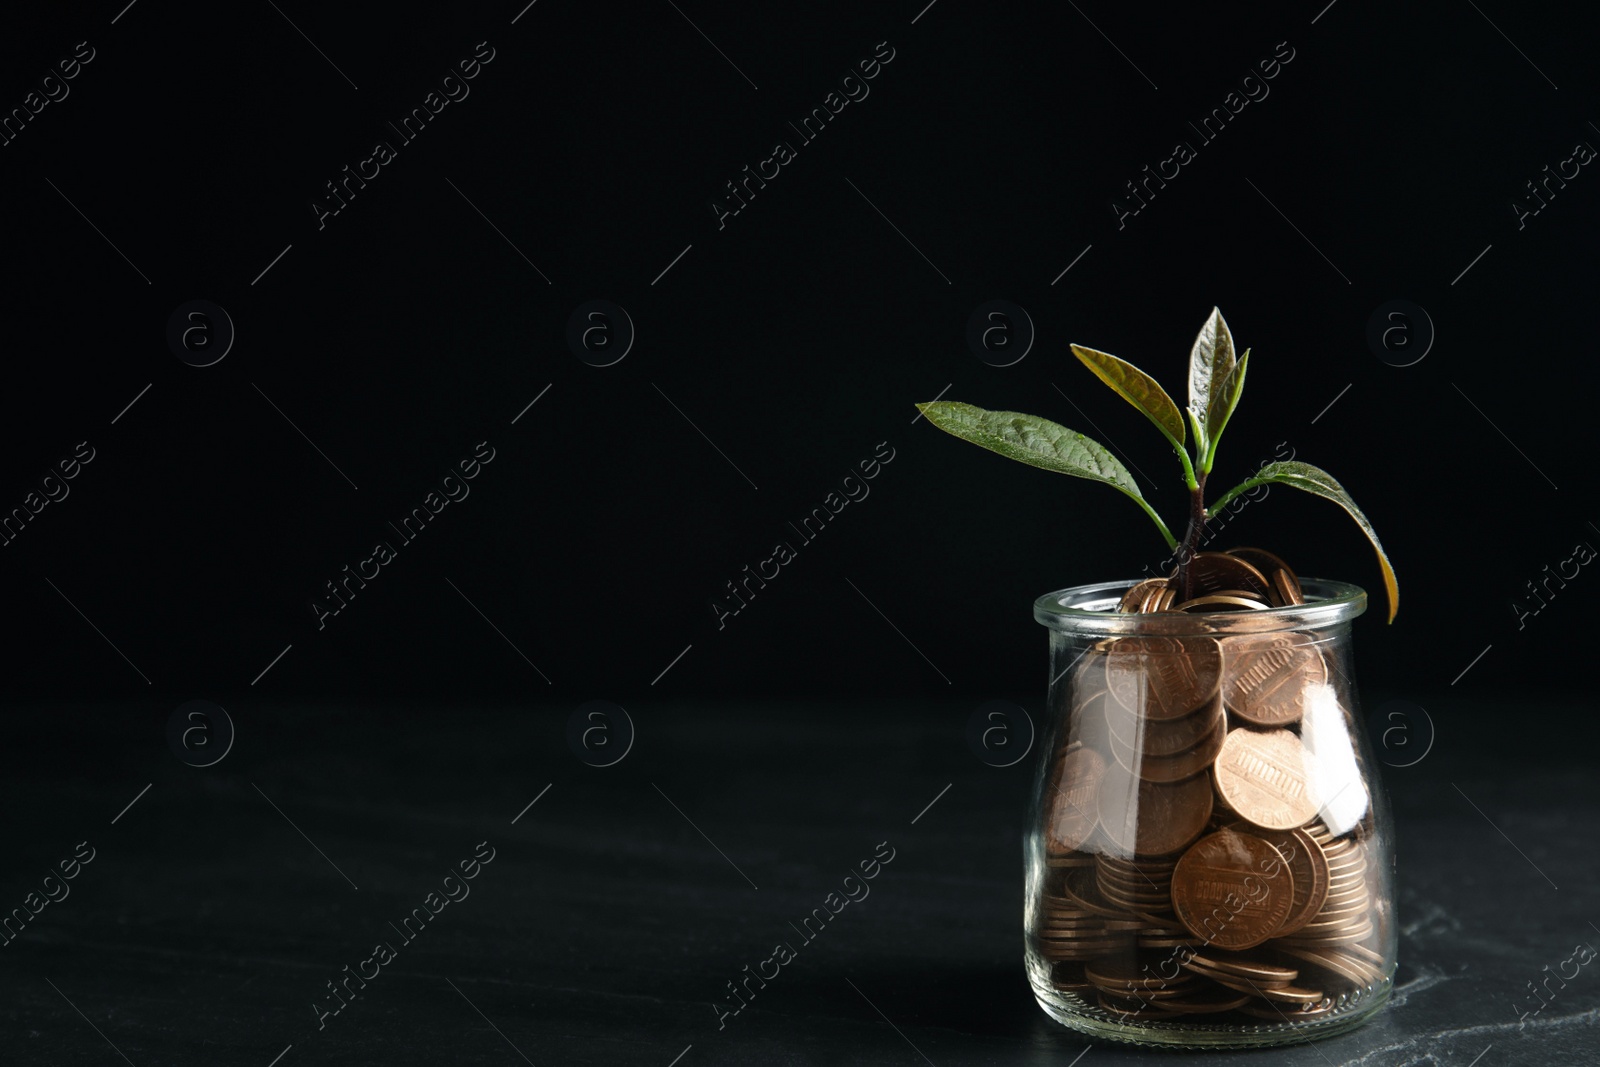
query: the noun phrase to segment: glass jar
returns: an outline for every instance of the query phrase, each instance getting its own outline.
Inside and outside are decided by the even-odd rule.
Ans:
[[[1248,611],[1117,613],[1127,582],[1083,586],[1046,595],[1035,602],[1035,617],[1051,631],[1047,720],[1025,836],[1025,956],[1029,981],[1043,1010],[1057,1021],[1098,1038],[1146,1045],[1236,1047],[1283,1044],[1339,1033],[1359,1024],[1387,1001],[1397,960],[1388,804],[1360,721],[1351,663],[1350,622],[1366,608],[1366,593],[1352,585],[1307,579],[1300,605]]]

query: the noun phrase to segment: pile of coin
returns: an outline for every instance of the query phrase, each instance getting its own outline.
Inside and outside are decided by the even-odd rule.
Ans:
[[[1124,595],[1118,609],[1124,612],[1155,612],[1162,611],[1203,612],[1258,609],[1303,604],[1303,592],[1294,571],[1276,555],[1258,548],[1239,547],[1222,552],[1197,552],[1189,564],[1190,595],[1181,602],[1178,583],[1174,577],[1151,578],[1136,583]]]
[[[1071,711],[1047,773],[1043,835],[1045,874],[1028,919],[1032,944],[1057,990],[1117,1021],[1165,1019],[1310,1021],[1336,1012],[1386,976],[1392,963],[1383,956],[1388,913],[1375,860],[1370,795],[1349,734],[1353,726],[1314,633],[1277,632],[1226,636],[1132,636],[1102,640],[1086,648],[1064,682]],[[1243,611],[1303,603],[1300,583],[1286,563],[1256,548],[1195,556],[1189,600],[1180,601],[1172,578],[1135,584],[1122,600],[1121,611]]]

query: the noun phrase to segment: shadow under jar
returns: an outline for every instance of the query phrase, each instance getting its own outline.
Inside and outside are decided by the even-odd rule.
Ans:
[[[1116,613],[1127,582],[1083,586],[1046,595],[1035,602],[1035,617],[1050,630],[1051,678],[1046,728],[1025,837],[1025,953],[1029,980],[1040,1006],[1058,1022],[1100,1038],[1147,1045],[1233,1047],[1283,1044],[1339,1033],[1358,1025],[1387,1001],[1397,960],[1389,810],[1360,721],[1352,676],[1350,624],[1367,606],[1363,590],[1343,583],[1304,579],[1305,604],[1217,614]]]

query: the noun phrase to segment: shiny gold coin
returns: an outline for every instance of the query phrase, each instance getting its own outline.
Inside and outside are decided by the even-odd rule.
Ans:
[[[1218,948],[1235,950],[1255,947],[1275,935],[1290,912],[1294,897],[1293,876],[1274,846],[1256,835],[1223,830],[1201,839],[1182,856],[1173,875],[1172,894],[1175,913],[1190,932]]]
[[[1232,809],[1249,822],[1266,829],[1287,830],[1302,826],[1316,814],[1317,805],[1310,794],[1305,770],[1309,757],[1297,736],[1288,730],[1257,731],[1241,728],[1229,731],[1213,769],[1217,789]]]
[[[1222,693],[1228,710],[1251,724],[1268,727],[1286,726],[1300,721],[1308,701],[1326,685],[1327,677],[1326,666],[1315,641],[1307,634],[1295,632],[1230,636],[1222,639],[1224,662]]]

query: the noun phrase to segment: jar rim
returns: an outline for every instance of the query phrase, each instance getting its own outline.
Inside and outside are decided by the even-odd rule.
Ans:
[[[1323,579],[1301,578],[1304,604],[1255,610],[1200,613],[1117,613],[1116,608],[1124,592],[1142,579],[1095,583],[1058,590],[1035,599],[1033,616],[1041,624],[1057,632],[1098,638],[1138,634],[1171,636],[1274,632],[1323,628],[1348,622],[1366,611],[1367,593],[1356,585]]]

